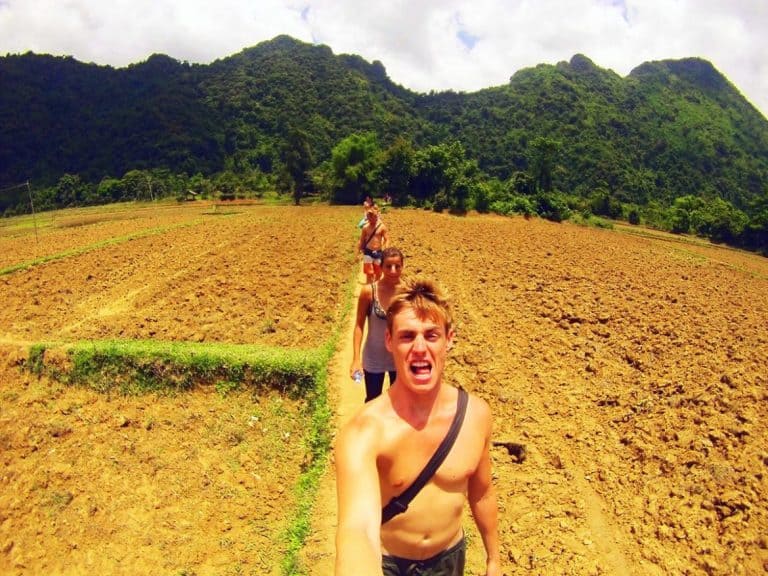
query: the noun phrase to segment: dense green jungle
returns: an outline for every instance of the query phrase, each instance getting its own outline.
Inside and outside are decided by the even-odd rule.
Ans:
[[[276,191],[297,204],[310,197],[335,203],[359,203],[365,195],[390,196],[392,203],[462,213],[471,210],[537,215],[557,221],[571,218],[608,226],[613,218],[679,233],[690,233],[768,254],[768,122],[712,64],[697,57],[641,63],[626,78],[598,66],[581,53],[555,65],[543,64],[514,72],[507,84],[472,92],[412,92],[390,79],[383,64],[280,36],[203,66],[156,54],[139,63],[120,69],[80,62],[73,58],[27,53],[0,57],[0,213],[6,215],[69,206],[170,197],[228,199],[257,196]]]

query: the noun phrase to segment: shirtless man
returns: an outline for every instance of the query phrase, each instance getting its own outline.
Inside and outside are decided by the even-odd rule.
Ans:
[[[501,576],[498,541],[496,496],[491,481],[490,451],[491,417],[489,406],[481,399],[470,395],[463,423],[453,446],[436,472],[403,512],[383,523],[383,506],[411,485],[446,435],[458,409],[459,390],[443,381],[445,363],[454,335],[449,304],[435,284],[424,280],[406,280],[391,301],[387,314],[386,345],[393,355],[397,372],[396,385],[364,406],[340,432],[335,450],[337,475],[338,513],[336,576],[396,576],[414,573],[458,576],[463,574],[465,559],[465,541],[461,523],[464,504],[468,501],[486,551],[486,576]]]
[[[388,230],[385,224],[380,219],[378,210],[375,206],[367,210],[366,215],[367,221],[361,230],[361,234],[358,245],[358,253],[363,255],[363,271],[366,275],[367,283],[370,284],[381,277],[381,254],[383,249],[387,247],[388,243]]]

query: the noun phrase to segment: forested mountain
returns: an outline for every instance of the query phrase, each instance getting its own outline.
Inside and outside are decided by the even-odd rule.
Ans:
[[[380,61],[369,63],[355,55],[334,55],[328,47],[306,44],[283,35],[207,65],[193,65],[155,54],[145,62],[118,69],[33,53],[0,57],[0,189],[30,180],[35,187],[53,186],[65,175],[73,175],[94,186],[106,179],[119,179],[131,171],[160,170],[186,178],[252,174],[276,184],[280,179],[294,181],[306,172],[308,189],[335,185],[333,179],[345,178],[338,156],[355,157],[355,145],[389,151],[389,161],[410,163],[414,152],[423,151],[427,163],[441,155],[470,162],[461,169],[463,177],[497,183],[489,193],[472,188],[468,194],[494,199],[500,186],[515,193],[557,192],[594,201],[595,197],[626,205],[671,207],[682,198],[721,199],[751,218],[768,210],[768,121],[708,62],[695,58],[643,63],[624,78],[599,67],[582,54],[555,65],[541,65],[516,72],[507,84],[470,93],[415,93],[391,81]],[[415,179],[399,200],[432,201],[453,184]],[[411,167],[378,187],[410,182],[415,168]],[[373,185],[371,178],[361,178],[351,194],[336,196],[345,201]],[[357,138],[346,151],[333,152],[349,137]],[[0,197],[0,212],[11,206]]]
[[[75,59],[29,54],[0,57],[0,185],[28,180],[51,183],[64,173],[77,173],[95,181],[107,175],[119,176],[131,169],[166,167],[173,171],[213,173],[233,163],[252,162],[269,173],[290,128],[299,127],[306,132],[319,158],[328,158],[331,148],[342,138],[354,132],[375,131],[386,143],[398,135],[418,135],[422,129],[411,103],[416,96],[390,82],[381,63],[369,64],[357,56],[335,56],[326,46],[313,46],[282,36],[206,66],[184,64],[162,55],[153,55],[145,62],[122,69],[78,63]]]
[[[334,56],[329,47],[304,44],[284,35],[273,40],[211,64],[201,85],[207,103],[225,118],[224,148],[227,154],[248,160],[266,170],[271,170],[279,150],[291,129],[298,128],[306,133],[318,159],[327,159],[332,149],[341,139],[354,133],[375,132],[383,142],[392,142],[397,135],[415,136],[421,132],[421,123],[412,107],[414,95],[391,82],[380,62],[369,64],[359,57],[346,55]]]
[[[203,68],[180,63],[165,56],[153,56],[143,63],[120,69],[80,63],[71,58],[26,54],[0,58],[0,185],[27,180],[49,184],[65,173],[76,173],[96,182],[105,175],[121,175],[130,169],[164,166],[177,170],[215,171],[223,165],[220,128],[223,118],[208,106],[200,87]]]
[[[744,208],[753,197],[768,192],[768,122],[706,61],[694,59],[648,63],[637,67],[625,80],[612,72],[598,68],[586,56],[576,55],[568,62],[519,70],[507,85],[467,94],[445,93],[418,97],[417,108],[422,115],[461,141],[486,173],[502,178],[528,170],[532,143],[538,136],[552,141],[556,150],[552,176],[555,188],[583,195],[602,187],[625,201],[643,204],[654,198],[666,202],[687,194],[721,196]]]

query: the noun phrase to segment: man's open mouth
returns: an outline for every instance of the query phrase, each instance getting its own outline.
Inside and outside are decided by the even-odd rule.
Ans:
[[[427,376],[431,374],[432,365],[428,362],[424,361],[418,362],[412,362],[409,367],[412,374],[416,375]]]

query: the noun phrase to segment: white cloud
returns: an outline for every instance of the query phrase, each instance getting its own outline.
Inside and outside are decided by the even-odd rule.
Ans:
[[[575,53],[583,53],[598,65],[625,75],[644,61],[695,56],[708,59],[738,87],[764,114],[768,114],[768,38],[768,13],[762,0],[572,0],[367,0],[216,0],[0,0],[0,54],[30,51],[73,56],[82,61],[121,66],[144,60],[153,53],[164,53],[180,60],[207,63],[281,34],[330,46],[335,53],[357,53],[369,61],[381,60],[393,81],[417,91],[450,89],[468,91],[503,84],[520,68],[567,60]]]

